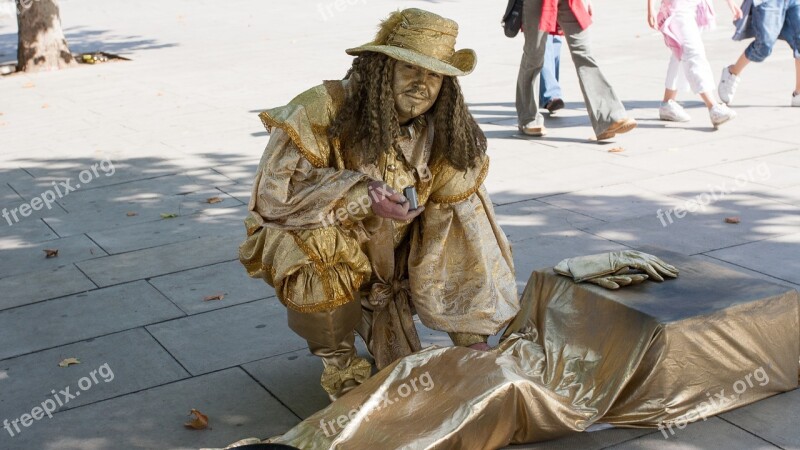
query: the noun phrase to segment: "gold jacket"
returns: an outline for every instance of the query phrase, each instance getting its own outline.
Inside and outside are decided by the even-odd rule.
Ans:
[[[328,81],[297,96],[288,104],[259,114],[271,137],[256,174],[246,220],[247,238],[239,250],[240,259],[251,277],[261,278],[275,288],[278,298],[285,306],[299,312],[328,311],[359,298],[370,317],[373,338],[383,342],[368,342],[379,368],[420,348],[411,316],[414,309],[426,326],[458,335],[489,335],[497,333],[516,315],[519,307],[511,250],[506,237],[497,224],[489,197],[482,184],[488,171],[488,157],[483,157],[473,170],[459,171],[445,163],[429,165],[434,129],[423,117],[414,122],[400,142],[400,151],[389,149],[374,164],[358,164],[344,149],[327,137],[327,130],[346,98],[348,81]],[[419,217],[405,224],[373,215],[367,201],[367,186],[370,180],[382,180],[397,192],[412,184],[417,190],[420,204],[427,208]],[[382,347],[385,351],[378,356],[372,347]]]

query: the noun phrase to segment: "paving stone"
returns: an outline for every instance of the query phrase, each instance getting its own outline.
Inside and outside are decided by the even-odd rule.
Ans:
[[[62,411],[160,385],[188,377],[188,373],[142,328],[131,330],[10,359],[0,362],[0,371],[4,374],[1,381],[4,394],[0,401],[0,409],[9,416],[18,417],[49,398],[53,399],[52,390],[60,391],[68,387],[73,394],[86,390],[57,409]],[[67,358],[78,358],[80,364],[62,368],[58,363]],[[59,395],[59,400],[69,400],[66,396]],[[87,376],[91,382],[85,381],[78,381]],[[91,371],[95,371],[93,379]]]
[[[11,276],[0,279],[0,291],[2,295],[0,299],[0,310],[16,307],[49,299],[91,290],[97,287],[72,264],[52,269],[25,273]]]
[[[274,298],[238,305],[146,327],[172,355],[194,375],[206,373],[305,348],[307,343],[288,328],[285,308]]]
[[[800,449],[800,431],[797,426],[797,419],[800,415],[800,389],[785,393],[780,394],[744,407],[729,412],[721,415],[722,418],[747,431],[761,437],[770,442],[784,449]]]
[[[234,207],[223,207],[205,210],[200,214],[183,215],[172,219],[161,219],[105,230],[88,232],[88,236],[110,254],[116,254],[190,240],[195,238],[225,235],[235,235],[238,231],[244,240],[245,233],[243,222],[247,214],[247,206],[241,204]]]
[[[704,171],[718,174],[734,178],[739,183],[756,183],[777,188],[781,188],[800,185],[800,167],[795,167],[760,158],[750,159],[751,160],[737,161],[726,164],[718,165],[702,169]]]
[[[78,235],[36,243],[26,243],[22,246],[2,250],[4,254],[0,261],[0,278],[4,278],[9,276],[52,269],[71,263],[98,258],[107,255],[104,251],[84,235]],[[47,258],[44,249],[58,249],[58,257]]]
[[[570,166],[534,175],[507,179],[497,180],[487,178],[486,185],[492,200],[496,204],[504,204],[603,186],[631,182],[639,179],[652,178],[655,174],[646,170],[636,170],[609,163],[589,164],[591,165]]]
[[[542,198],[542,202],[561,208],[605,221],[615,221],[642,216],[661,209],[671,209],[680,205],[681,201],[675,198],[637,189],[635,185],[627,183],[611,186],[607,186]]]
[[[629,249],[623,245],[577,230],[567,230],[540,234],[533,238],[513,243],[512,248],[514,256],[517,284],[520,292],[523,290],[532,272],[539,269],[555,266],[559,262],[566,258]]]
[[[256,361],[241,366],[264,386],[295,414],[304,419],[329,405],[330,401],[326,393],[319,384],[323,368],[321,358],[311,354],[307,348],[293,352]]]
[[[778,448],[761,439],[718,418],[712,417],[704,422],[698,422],[687,425],[683,430],[673,428],[675,435],[670,435],[668,430],[664,430],[670,438],[665,438],[662,432],[649,434],[633,440],[609,447],[607,448],[616,450],[631,449],[695,449],[699,448],[718,449],[774,449]]]
[[[0,330],[12,330],[0,336],[0,360],[78,341],[183,316],[182,312],[146,282],[136,282],[103,289],[99,289],[79,294],[8,310],[0,311]]]
[[[695,258],[703,259],[714,264],[716,264],[760,279],[792,288],[800,289],[800,285],[789,282],[785,280],[779,279],[761,272],[753,270],[704,254],[692,255]]]
[[[800,234],[792,234],[754,242],[739,246],[708,252],[709,256],[776,277],[800,285],[800,259],[798,255],[800,251]]]
[[[65,236],[101,230],[114,230],[133,224],[175,219],[173,218],[164,219],[161,214],[173,214],[179,217],[183,217],[195,214],[205,214],[213,210],[235,205],[242,205],[239,201],[216,189],[207,189],[180,195],[166,195],[158,193],[137,195],[135,199],[120,200],[108,195],[105,189],[91,191],[98,199],[87,204],[76,205],[69,203],[64,203],[70,214],[52,218],[44,218],[45,222],[61,236]],[[209,198],[221,198],[222,202],[211,204],[207,203]],[[128,213],[136,213],[130,217]]]
[[[176,382],[117,398],[56,414],[53,419],[44,419],[14,438],[9,438],[6,432],[0,439],[0,446],[9,450],[38,449],[48,450],[73,449],[109,450],[114,449],[155,449],[186,450],[209,447],[220,448],[245,437],[266,438],[286,431],[300,421],[279,403],[239,367],[203,376]],[[194,407],[209,416],[210,428],[202,431],[186,429],[182,424],[190,420],[188,413]]]
[[[543,201],[535,200],[529,200],[495,207],[495,212],[497,220],[511,242],[527,239],[542,233],[574,228],[581,228],[603,223],[603,221],[592,218],[586,215],[549,205]]]
[[[695,213],[687,212],[683,218],[679,218],[672,213],[668,217],[665,210],[660,219],[655,212],[648,216],[589,227],[585,230],[604,238],[635,247],[646,245],[653,245],[686,254],[702,253],[777,236],[795,233],[800,225],[800,216],[793,206],[756,197],[735,194],[727,196],[706,206],[707,212],[698,209]],[[741,224],[725,224],[725,217],[740,217]]]
[[[0,248],[7,249],[23,247],[34,243],[57,239],[59,236],[40,219],[34,218],[30,218],[15,224],[12,218],[12,223],[9,227],[7,220],[0,220]]]
[[[632,184],[650,191],[686,199],[694,198],[703,194],[712,195],[716,193],[719,197],[723,193],[734,193],[762,196],[769,198],[777,192],[775,188],[756,183],[749,182],[741,186],[737,184],[735,179],[699,170],[688,170],[688,171],[665,175],[633,182]]]
[[[238,247],[242,236],[238,233],[231,236],[225,236],[196,239],[111,256],[78,264],[79,268],[91,279],[100,286],[105,286],[162,275],[203,266],[220,262],[233,260],[237,258]]]
[[[723,138],[699,144],[689,145],[679,147],[618,160],[617,164],[624,166],[666,174],[701,168],[719,164],[782,152],[795,147],[790,144],[774,141],[767,141],[753,137],[745,136]]]
[[[236,260],[207,266],[150,279],[150,283],[186,313],[190,315],[265,298],[275,296],[275,290],[261,279],[251,279],[240,262]],[[207,296],[224,295],[222,300],[203,301]]]
[[[557,449],[569,449],[598,450],[607,448],[614,445],[653,433],[653,429],[633,429],[615,428],[600,431],[577,433],[558,439],[529,444],[523,444],[511,445],[505,448],[505,450],[534,450]]]

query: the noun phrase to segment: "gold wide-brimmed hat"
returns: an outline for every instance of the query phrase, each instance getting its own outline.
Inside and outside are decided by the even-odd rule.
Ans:
[[[348,54],[355,56],[368,51],[381,53],[398,60],[407,62],[447,76],[463,76],[473,71],[477,60],[475,52],[471,49],[455,50],[455,43],[458,32],[458,26],[456,22],[427,11],[414,8],[393,12],[388,18],[381,22],[378,33],[373,41],[359,47],[346,50]]]

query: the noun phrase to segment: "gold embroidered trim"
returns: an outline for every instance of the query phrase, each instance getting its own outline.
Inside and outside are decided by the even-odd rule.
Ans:
[[[283,299],[277,290],[279,300],[287,307],[295,311],[303,313],[308,312],[318,312],[335,308],[343,305],[353,300],[356,296],[345,294],[339,296],[335,295],[332,285],[328,269],[338,264],[347,264],[345,263],[327,263],[323,262],[295,231],[289,231],[296,244],[309,258],[313,262],[312,266],[314,271],[320,278],[326,297],[332,299],[326,302],[311,304],[299,304],[292,301],[291,297]],[[350,287],[352,292],[357,291],[360,287],[364,280],[364,275],[359,273],[354,273],[354,283]]]
[[[287,133],[302,155],[313,165],[317,168],[323,168],[327,166],[326,161],[306,148],[296,130],[284,122],[277,121],[268,114],[267,111],[259,112],[259,117],[267,130],[270,131],[274,128],[278,128]]]
[[[431,196],[430,200],[432,203],[443,204],[456,203],[464,200],[468,198],[479,190],[485,179],[488,174],[489,164],[489,160],[487,159],[482,168],[477,178],[475,185],[464,193],[447,196]]]

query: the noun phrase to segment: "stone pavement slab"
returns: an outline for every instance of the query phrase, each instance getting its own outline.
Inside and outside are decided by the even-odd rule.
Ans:
[[[521,241],[548,232],[553,232],[573,228],[583,228],[604,223],[604,222],[580,213],[552,206],[544,201],[555,197],[547,197],[542,200],[529,200],[495,207],[495,215],[505,233],[511,242]]]
[[[54,239],[38,243],[29,243],[13,248],[3,250],[3,258],[0,258],[0,278],[16,275],[56,268],[63,265],[97,258],[107,255],[104,251],[84,235],[78,235],[58,239]],[[58,257],[46,258],[45,249],[58,249]]]
[[[0,401],[0,408],[7,417],[18,417],[49,398],[53,398],[52,389],[58,392],[70,385],[72,394],[82,390],[78,383],[82,377],[90,377],[92,386],[80,395],[70,400],[56,411],[62,411],[157,386],[185,378],[189,375],[142,327],[131,330],[109,335],[6,360],[0,361],[0,370],[5,374],[0,382],[4,393]],[[66,358],[77,358],[81,363],[64,368],[57,364]],[[91,379],[91,371],[96,371],[95,378]]]
[[[669,430],[665,430],[669,437],[665,438],[663,432],[651,433],[639,438],[609,447],[614,450],[655,449],[742,449],[763,450],[780,448],[762,439],[747,432],[717,417],[712,417],[704,422],[698,422],[689,424],[682,430],[673,427],[674,435],[669,434]]]
[[[707,206],[707,213],[699,210],[693,213],[686,213],[682,219],[672,214],[672,223],[665,213],[660,219],[655,210],[651,215],[590,227],[585,231],[610,240],[634,247],[645,245],[653,245],[688,254],[702,253],[764,239],[795,233],[800,225],[800,215],[794,206],[746,195],[731,194]],[[737,224],[724,223],[726,217],[739,217],[741,222]]]
[[[800,449],[800,430],[797,426],[797,419],[800,415],[800,390],[793,391],[777,395],[756,403],[725,413],[721,417],[727,421],[784,449]]]
[[[238,246],[241,241],[241,233],[219,235],[219,237],[201,238],[111,256],[78,264],[79,268],[93,281],[101,287],[137,280],[199,267],[210,264],[236,259]]]
[[[796,247],[800,244],[800,234],[791,234],[749,243],[742,245],[718,250],[706,253],[710,256],[770,275],[800,285],[800,258]]]
[[[307,343],[288,328],[285,308],[274,298],[228,307],[146,327],[149,332],[194,376],[305,348]]]
[[[610,222],[639,217],[650,214],[660,209],[672,209],[683,203],[676,198],[637,189],[635,185],[628,183],[595,188],[542,198],[542,202],[561,208],[579,213],[605,221]]]
[[[182,215],[171,219],[159,219],[146,222],[86,233],[90,238],[110,254],[117,254],[205,237],[210,237],[224,235],[235,235],[237,230],[241,232],[244,241],[244,219],[247,215],[246,205],[227,204],[223,201],[220,205],[225,206],[206,210],[201,214]]]
[[[240,262],[236,260],[202,267],[159,277],[151,278],[149,282],[176,305],[189,315],[200,313],[260,299],[276,297],[274,289],[262,280],[249,278],[246,271]],[[221,295],[225,297],[221,300],[215,300],[203,301],[210,296]],[[273,298],[273,302],[278,302],[277,298]]]
[[[30,217],[25,220],[18,223],[14,223],[13,218],[10,226],[6,220],[0,221],[0,246],[5,249],[9,249],[17,247],[23,247],[32,243],[42,242],[56,239],[59,237],[42,219]],[[2,206],[0,206],[0,211],[2,211]],[[16,208],[19,204],[13,206]]]
[[[75,266],[70,264],[53,269],[29,272],[11,276],[0,279],[0,291],[2,295],[0,299],[0,310],[16,307],[54,298],[91,290],[97,287]]]
[[[35,423],[18,436],[11,438],[4,432],[0,442],[4,449],[14,450],[42,449],[47,450],[75,449],[92,450],[133,449],[195,450],[202,447],[220,448],[245,437],[265,438],[278,434],[300,421],[240,368],[227,370],[176,382],[56,414],[53,419],[44,419]],[[194,408],[209,416],[210,429],[199,431],[187,429],[182,425],[190,419],[188,412]]]
[[[108,334],[182,316],[182,312],[146,282],[136,282],[123,285],[100,289],[9,310],[0,311],[0,329],[3,333],[0,337],[0,360]]]
[[[318,387],[323,366],[321,360],[306,349],[292,352],[252,362],[241,367],[272,393],[287,407],[296,415],[304,419],[329,405],[330,401],[324,390]]]
[[[154,188],[150,193],[116,197],[114,192],[108,192],[110,188],[89,191],[95,198],[89,201],[79,203],[68,200],[63,203],[70,213],[56,218],[45,218],[44,221],[61,236],[65,236],[103,230],[114,229],[133,224],[164,220],[161,214],[173,214],[179,217],[205,213],[212,210],[242,204],[239,201],[214,188],[200,190],[189,193],[174,194],[159,192],[158,188]],[[221,202],[210,204],[207,199],[220,198]],[[81,200],[87,200],[85,195]]]

